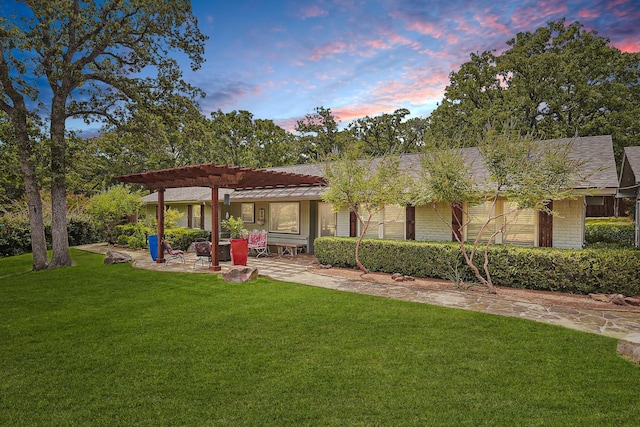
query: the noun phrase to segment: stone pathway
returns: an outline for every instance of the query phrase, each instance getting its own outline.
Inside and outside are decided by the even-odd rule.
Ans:
[[[331,275],[329,271],[319,270],[310,271],[309,267],[314,264],[316,258],[306,255],[300,255],[294,258],[286,256],[250,258],[247,266],[258,268],[259,274],[273,279],[338,290],[475,311],[504,316],[522,318],[618,338],[640,334],[640,311],[617,310],[614,306],[610,309],[575,308],[548,304],[540,304],[506,299],[502,296],[494,296],[486,294],[471,294],[453,290],[426,289],[410,285],[411,282],[400,282],[396,284],[389,284],[366,280],[357,280]],[[167,265],[154,263],[147,251],[130,251],[119,248],[112,248],[104,244],[78,246],[78,249],[101,253],[113,250],[130,254],[134,260],[134,267],[164,271],[172,271],[217,274],[199,264],[194,269],[195,254],[185,254],[185,263],[173,261]],[[224,261],[221,265],[223,271],[232,267],[231,263]]]

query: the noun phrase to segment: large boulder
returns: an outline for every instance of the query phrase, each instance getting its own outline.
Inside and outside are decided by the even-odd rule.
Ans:
[[[242,283],[249,281],[254,280],[258,277],[258,269],[250,267],[241,267],[239,268],[232,268],[223,273],[222,277],[225,282]]]
[[[106,257],[104,261],[104,264],[109,264],[122,263],[131,262],[133,261],[131,256],[125,253],[123,253],[115,251],[109,251],[106,253]]]

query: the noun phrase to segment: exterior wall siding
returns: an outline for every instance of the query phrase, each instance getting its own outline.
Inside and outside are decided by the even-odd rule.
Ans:
[[[573,200],[554,201],[554,208],[558,213],[553,219],[553,246],[557,248],[565,248],[574,249],[583,247],[584,241],[585,197],[581,197]],[[452,231],[440,218],[431,206],[418,206],[415,210],[415,233],[417,241],[452,241]],[[274,242],[281,241],[295,241],[308,244],[310,229],[310,202],[305,200],[300,202],[300,212],[301,218],[299,235],[276,233],[270,233],[269,239]],[[349,237],[350,219],[349,209],[344,208],[337,213],[336,236]],[[268,210],[269,203],[265,201],[255,201],[256,220],[259,208],[264,208],[266,212],[265,224],[248,223],[244,226],[249,230],[256,229],[268,229]],[[225,218],[227,212],[231,215],[240,216],[240,203],[232,203],[229,207],[219,203],[220,220]],[[185,214],[179,221],[178,226],[187,227],[187,204],[176,204],[168,203],[171,207]],[[211,231],[211,206],[206,203],[204,211],[204,229]],[[445,204],[438,204],[438,210],[445,220],[451,220],[451,208]],[[155,204],[146,205],[146,214],[155,218]],[[225,232],[221,229],[221,235]]]
[[[416,241],[452,241],[452,232],[448,225],[443,222],[435,211],[432,206],[418,206],[416,209]],[[440,204],[436,207],[444,219],[450,221],[452,216],[450,206],[444,204]]]
[[[571,249],[582,248],[584,243],[585,202],[585,197],[581,197],[571,200],[566,200],[554,201],[553,209],[559,214],[553,217],[553,247]]]

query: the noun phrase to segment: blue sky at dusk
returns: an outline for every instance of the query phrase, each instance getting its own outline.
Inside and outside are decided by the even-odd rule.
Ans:
[[[408,108],[414,116],[427,117],[442,98],[450,72],[458,70],[461,64],[469,60],[469,53],[495,49],[498,54],[507,48],[506,42],[518,32],[533,31],[550,21],[565,18],[567,22],[580,21],[587,30],[596,30],[600,36],[609,38],[613,46],[628,52],[640,52],[640,2],[635,0],[591,1],[469,1],[367,0],[272,1],[243,0],[221,1],[196,0],[192,3],[202,31],[210,37],[205,48],[206,64],[193,74],[186,63],[183,69],[188,81],[203,89],[208,96],[200,102],[204,114],[214,111],[249,110],[256,118],[273,120],[285,129],[292,130],[296,121],[320,106],[329,107],[344,125],[357,118],[393,112],[396,108]]]

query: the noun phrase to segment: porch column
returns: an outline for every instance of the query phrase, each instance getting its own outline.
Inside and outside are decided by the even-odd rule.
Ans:
[[[165,263],[164,252],[164,245],[162,244],[162,240],[164,236],[164,199],[165,189],[158,189],[157,221],[158,241],[158,256],[155,263]]]
[[[211,235],[212,249],[211,257],[212,261],[210,266],[210,270],[215,271],[221,271],[221,267],[219,264],[219,241],[218,216],[218,187],[211,187],[211,204],[212,208],[211,223]]]

